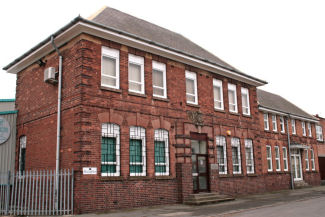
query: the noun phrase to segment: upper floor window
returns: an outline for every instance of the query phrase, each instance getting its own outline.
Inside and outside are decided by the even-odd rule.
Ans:
[[[101,86],[112,88],[119,89],[119,50],[113,49],[106,47],[102,47],[101,71]]]
[[[305,155],[305,159],[306,169],[308,172],[309,168],[309,160],[308,153],[308,149],[305,149],[304,151]]]
[[[280,123],[281,133],[284,133],[285,131],[284,117],[282,116],[280,116]]]
[[[166,98],[167,98],[167,94],[166,75],[166,65],[163,63],[161,63],[154,61],[152,63],[152,73],[153,91],[153,96],[157,97]]]
[[[194,104],[198,104],[197,84],[197,77],[196,73],[188,71],[186,71],[186,97],[187,103]]]
[[[221,80],[213,79],[213,84],[214,100],[214,108],[217,109],[223,110],[224,109],[223,94],[223,89],[222,82]]]
[[[245,150],[246,160],[246,164],[247,174],[251,174],[254,173],[254,157],[253,148],[253,144],[251,139],[245,139]]]
[[[311,162],[313,172],[315,169],[315,160],[314,151],[315,150],[311,149]]]
[[[274,113],[272,116],[272,125],[273,131],[277,131],[277,123],[276,116]]]
[[[296,129],[295,120],[293,119],[291,119],[292,133],[292,134],[296,134]]]
[[[264,130],[269,130],[269,126],[268,113],[264,113]]]
[[[163,129],[156,129],[154,132],[154,139],[155,159],[155,175],[158,176],[165,175],[169,175],[169,142],[168,131]]]
[[[322,141],[323,141],[323,136],[322,127],[320,125],[316,125],[316,136],[317,140]]]
[[[310,122],[307,123],[308,129],[308,136],[311,137],[312,137],[312,133],[311,124]]]
[[[130,127],[130,144],[129,148],[130,176],[146,176],[146,142],[145,129],[141,127],[137,127],[133,126],[134,127]]]
[[[279,146],[275,146],[275,155],[276,167],[276,171],[280,171],[281,170],[280,157],[280,151]]]
[[[105,123],[103,124],[102,125],[102,131],[101,152],[101,175],[104,176],[120,176],[120,127],[115,124]]]
[[[129,91],[132,92],[143,94],[145,93],[144,84],[144,59],[143,57],[132,55],[134,54],[129,54],[128,74],[129,84]]]
[[[26,147],[27,141],[26,136],[21,136],[20,139],[20,144],[19,161],[19,172],[22,174],[25,170],[26,154]]]
[[[283,157],[284,167],[284,171],[288,171],[288,163],[287,148],[285,147],[281,148],[283,149]]]
[[[236,89],[236,85],[232,84],[229,83],[228,86],[228,91],[229,107],[229,111],[232,112],[236,113],[238,112],[237,99]]]
[[[250,110],[249,95],[249,90],[247,88],[243,88],[242,86],[241,90],[242,102],[242,108],[243,114],[248,115],[250,115]]]
[[[301,123],[302,127],[302,130],[303,136],[306,136],[306,127],[305,122],[302,121]]]
[[[272,162],[272,153],[271,146],[266,146],[267,157],[268,171],[271,172],[273,171]]]
[[[217,136],[216,139],[217,155],[217,159],[219,166],[219,174],[227,174],[227,160],[226,143],[226,138],[223,136]]]
[[[240,142],[239,138],[232,138],[231,140],[232,152],[232,156],[233,170],[233,174],[240,174],[241,172],[241,155],[240,146]]]

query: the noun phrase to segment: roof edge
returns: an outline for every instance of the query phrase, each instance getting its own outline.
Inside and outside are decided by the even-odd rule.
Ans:
[[[79,16],[78,16],[70,22],[48,37],[32,48],[16,59],[4,67],[3,66],[3,70],[7,70],[6,71],[27,57],[31,54],[39,49],[44,45],[50,41],[52,36],[55,38],[57,36],[64,32],[77,23],[80,22],[87,24],[117,33],[147,43],[150,45],[154,45],[164,49],[166,49],[198,60],[215,66],[220,68],[231,72],[247,78],[253,80],[261,85],[267,84],[267,82],[263,80],[257,78],[246,74],[236,70],[231,69],[227,67],[197,56],[166,46],[161,44],[126,32],[110,27],[105,26],[101,24],[83,18]]]

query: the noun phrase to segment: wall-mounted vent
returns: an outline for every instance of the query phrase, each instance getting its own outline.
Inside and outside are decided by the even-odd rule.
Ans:
[[[50,68],[46,68],[44,71],[44,82],[45,82],[49,83],[54,84],[58,82],[56,78],[56,71],[54,67],[48,67]]]

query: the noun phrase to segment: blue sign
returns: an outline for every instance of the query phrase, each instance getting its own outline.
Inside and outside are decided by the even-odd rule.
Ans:
[[[1,144],[7,141],[10,136],[10,126],[6,119],[5,119],[2,117],[0,117],[0,144]]]

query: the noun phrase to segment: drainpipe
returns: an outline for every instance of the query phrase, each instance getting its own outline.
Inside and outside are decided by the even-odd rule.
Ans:
[[[296,189],[294,187],[294,180],[292,167],[291,156],[291,147],[290,149],[291,144],[290,141],[289,126],[288,122],[290,115],[289,113],[287,119],[286,117],[287,133],[288,147],[289,157],[288,162],[290,162],[290,169],[291,183],[291,188],[292,190]],[[290,158],[290,161],[289,160]]]
[[[59,179],[59,163],[60,155],[60,140],[61,128],[60,130],[61,124],[61,99],[62,79],[62,56],[59,50],[55,44],[54,40],[54,36],[52,35],[51,37],[51,41],[52,45],[57,53],[58,53],[59,59],[59,72],[58,79],[58,95],[57,122],[57,137],[56,156],[56,172],[55,193],[55,201],[56,209],[58,209],[58,205]]]

